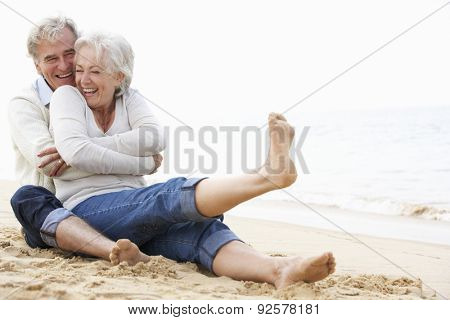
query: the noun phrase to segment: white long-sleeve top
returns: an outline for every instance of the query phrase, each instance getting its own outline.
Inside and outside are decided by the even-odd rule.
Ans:
[[[109,130],[105,133],[98,127],[92,111],[88,106],[84,98],[76,88],[69,86],[62,86],[55,91],[51,99],[50,108],[51,129],[54,135],[55,146],[66,163],[79,170],[96,174],[74,179],[69,179],[62,177],[55,178],[56,194],[59,199],[67,209],[71,209],[81,202],[92,196],[134,188],[140,188],[146,185],[142,175],[149,174],[154,170],[154,162],[151,156],[162,151],[165,147],[163,131],[145,100],[137,91],[130,89],[123,95],[116,99],[115,112],[115,118]]]

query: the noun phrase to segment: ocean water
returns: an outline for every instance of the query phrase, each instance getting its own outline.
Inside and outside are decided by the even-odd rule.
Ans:
[[[309,170],[310,174],[301,174],[298,182],[287,191],[296,198],[307,203],[334,206],[345,209],[356,210],[383,214],[412,216],[429,219],[450,221],[450,107],[431,107],[427,108],[397,108],[378,110],[357,110],[342,112],[304,113],[300,122],[311,127],[301,150]],[[295,201],[290,195],[278,191],[263,197],[273,199],[282,199]]]
[[[295,184],[284,191],[276,191],[261,196],[263,199],[297,201],[371,213],[413,217],[445,221],[450,221],[450,107],[395,108],[350,110],[342,111],[329,110],[321,112],[299,109],[285,115],[296,129],[296,139],[293,146],[298,146],[298,139],[305,127],[310,127],[304,143],[299,147],[308,168],[309,174],[303,173],[298,158],[296,161],[299,177]],[[259,137],[260,147],[256,139],[251,144],[252,136],[244,137],[242,123],[250,126],[262,125],[253,119],[240,119],[240,129],[230,136],[218,133],[217,138],[204,141],[217,155],[218,168],[212,173],[201,170],[200,162],[215,162],[207,155],[199,161],[198,157],[193,160],[187,156],[193,149],[197,156],[199,145],[187,140],[174,144],[174,136],[169,136],[169,145],[165,152],[165,165],[177,163],[183,168],[194,162],[190,170],[182,172],[171,167],[167,176],[160,176],[161,180],[174,176],[208,176],[240,173],[243,169],[256,168],[261,165],[268,148],[264,145],[265,137]],[[195,138],[201,126],[193,125]],[[211,122],[211,127],[216,128],[224,124]],[[232,171],[226,168],[229,163],[228,159],[232,159]],[[249,142],[243,146],[242,140]]]

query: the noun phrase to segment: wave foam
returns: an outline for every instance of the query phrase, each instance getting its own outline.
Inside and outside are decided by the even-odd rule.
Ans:
[[[384,198],[371,198],[363,196],[328,194],[320,193],[302,192],[298,198],[306,203],[311,204],[330,206],[350,210],[367,212],[381,214],[410,216],[433,220],[450,221],[450,208],[441,208],[434,206],[423,204],[418,204],[410,203]],[[292,200],[292,198],[286,198],[286,195],[279,194],[276,198],[284,200]]]

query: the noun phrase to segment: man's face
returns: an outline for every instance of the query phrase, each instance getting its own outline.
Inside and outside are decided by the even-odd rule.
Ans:
[[[75,85],[75,79],[73,71],[73,62],[75,54],[74,45],[76,39],[74,34],[68,28],[64,28],[55,41],[51,41],[45,40],[41,41],[37,47],[37,56],[38,60],[36,64],[36,68],[39,74],[42,74],[52,89],[55,90],[60,86],[65,85]]]

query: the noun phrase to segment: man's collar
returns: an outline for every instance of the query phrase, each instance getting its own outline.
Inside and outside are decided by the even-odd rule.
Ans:
[[[36,90],[37,90],[39,97],[42,103],[47,107],[48,107],[53,93],[53,91],[43,77],[44,76],[39,76],[34,85]]]

